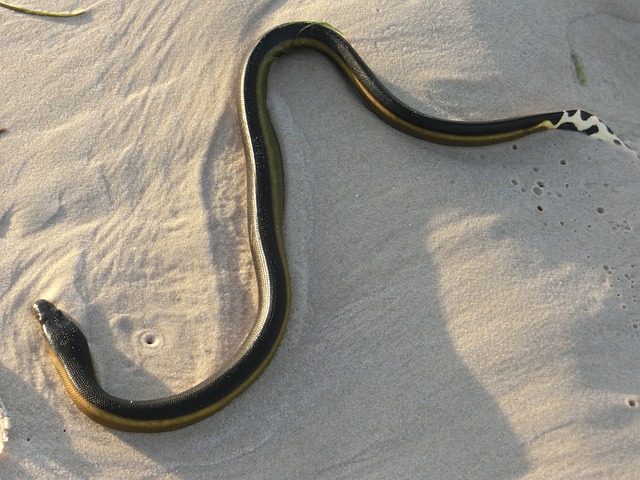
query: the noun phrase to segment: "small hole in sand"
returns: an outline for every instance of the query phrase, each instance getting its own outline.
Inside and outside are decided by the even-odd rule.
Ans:
[[[567,165],[567,161],[565,160],[560,160],[560,164],[564,166]]]
[[[515,144],[513,144],[512,147],[513,150],[517,150],[518,148],[519,147]]]
[[[155,335],[154,334],[149,332],[149,333],[144,334],[143,339],[144,343],[148,345],[152,345],[156,343],[157,339]]]
[[[544,210],[543,206],[538,205],[537,207],[536,207],[538,211],[542,212]]]
[[[597,211],[599,214],[603,214],[605,210],[603,207],[599,207],[598,206]]]
[[[150,330],[146,330],[139,335],[140,342],[144,347],[157,348],[162,344],[162,336],[161,336],[155,332]]]
[[[636,400],[632,399],[628,399],[627,402],[628,405],[633,408],[637,407],[638,404]]]

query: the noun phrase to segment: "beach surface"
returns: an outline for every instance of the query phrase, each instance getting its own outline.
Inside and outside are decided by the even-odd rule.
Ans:
[[[269,76],[268,106],[283,150],[286,185],[285,241],[292,282],[292,310],[282,344],[267,370],[249,389],[214,416],[179,431],[151,434],[113,431],[86,418],[69,399],[51,361],[31,305],[39,297],[50,300],[76,320],[89,340],[100,382],[107,391],[123,398],[146,399],[182,392],[215,372],[244,340],[256,317],[258,291],[248,243],[244,151],[239,118],[239,84],[243,63],[261,34],[282,23],[300,20],[326,21],[340,30],[395,95],[423,113],[453,120],[480,121],[574,108],[596,113],[633,151],[640,151],[640,6],[636,0],[505,3],[488,0],[299,2],[99,1],[90,5],[73,0],[27,3],[32,8],[71,10],[90,6],[89,14],[69,19],[49,19],[0,10],[0,133],[0,422],[0,479],[56,478],[271,479],[296,478],[637,478],[640,466],[640,162],[634,152],[567,131],[544,132],[503,144],[477,148],[447,147],[414,139],[389,127],[367,109],[328,59],[315,52],[298,52],[277,59]]]

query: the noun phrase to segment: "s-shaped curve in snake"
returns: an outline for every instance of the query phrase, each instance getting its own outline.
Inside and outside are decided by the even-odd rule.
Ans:
[[[281,54],[301,49],[317,50],[333,60],[370,110],[391,126],[408,134],[428,141],[451,145],[473,146],[504,142],[542,130],[561,129],[577,131],[617,146],[626,148],[620,139],[595,116],[581,110],[558,111],[494,121],[472,123],[442,120],[425,115],[404,104],[385,87],[340,33],[326,23],[296,22],[282,25],[268,32],[259,40],[245,64],[241,88],[241,116],[246,152],[249,239],[257,280],[259,303],[256,321],[247,337],[234,355],[217,371],[200,383],[183,392],[162,398],[146,400],[132,400],[115,397],[104,390],[96,378],[87,340],[75,323],[46,299],[36,300],[33,308],[42,328],[50,355],[69,395],[82,412],[103,425],[120,430],[151,432],[178,429],[203,419],[222,408],[251,384],[265,368],[273,356],[282,338],[289,314],[291,292],[283,239],[284,191],[282,161],[279,144],[266,107],[267,79],[270,64]]]

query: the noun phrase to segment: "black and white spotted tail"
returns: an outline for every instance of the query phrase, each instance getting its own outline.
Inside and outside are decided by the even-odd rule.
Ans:
[[[593,138],[598,139],[613,145],[625,148],[630,149],[620,138],[613,133],[613,131],[596,116],[582,110],[569,110],[555,113],[556,118],[549,120],[551,129],[558,129],[575,131],[583,133]]]

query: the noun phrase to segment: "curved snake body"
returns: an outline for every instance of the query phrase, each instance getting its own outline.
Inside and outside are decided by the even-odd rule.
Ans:
[[[242,122],[246,151],[249,238],[257,278],[259,303],[257,318],[251,332],[233,357],[219,370],[197,385],[183,392],[163,398],[148,400],[121,399],[104,391],[97,381],[87,341],[80,329],[48,300],[37,300],[33,307],[42,327],[52,359],[68,393],[80,410],[99,423],[115,429],[147,432],[177,429],[201,420],[223,407],[255,380],[272,358],[281,340],[288,317],[290,301],[290,288],[283,241],[283,217],[284,203],[283,168],[279,145],[266,106],[267,76],[271,62],[283,53],[304,48],[316,49],[331,58],[355,88],[366,105],[388,124],[411,135],[436,143],[473,146],[506,141],[538,131],[557,128],[580,131],[613,144],[623,144],[597,117],[579,110],[563,111],[539,114],[497,121],[472,123],[447,121],[427,116],[404,104],[388,91],[339,32],[326,24],[299,22],[279,26],[262,37],[249,56],[242,75],[241,98]]]

